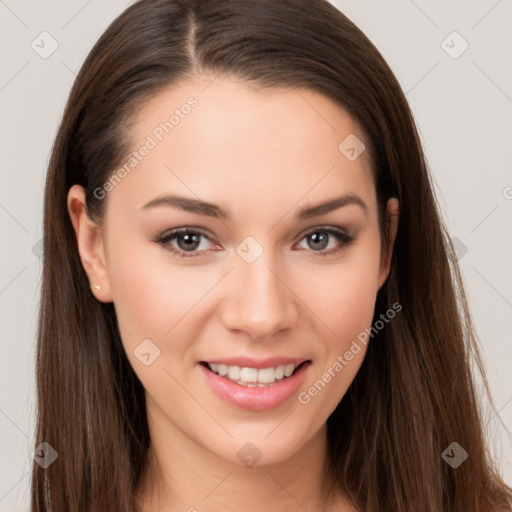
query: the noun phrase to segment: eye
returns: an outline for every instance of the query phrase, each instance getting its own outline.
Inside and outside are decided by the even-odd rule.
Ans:
[[[222,247],[200,230],[183,227],[159,236],[155,241],[166,249],[180,257],[187,258],[205,255],[212,244],[218,249]],[[331,227],[329,228],[319,228],[306,234],[300,241],[299,245],[304,239],[309,246],[305,248],[310,250],[319,256],[328,256],[342,250],[351,244],[356,239],[340,229]]]
[[[186,258],[200,256],[205,252],[213,242],[207,235],[199,231],[188,228],[179,228],[156,239],[156,242],[160,244],[170,251],[176,254],[177,256]],[[207,240],[211,243],[202,243],[203,240]]]
[[[309,232],[301,239],[301,243],[304,239],[309,246],[306,249],[310,248],[313,252],[318,253],[319,256],[327,256],[338,252],[349,246],[355,239],[355,237],[349,235],[342,230],[330,227],[332,228],[318,228],[314,231]],[[334,246],[331,242],[334,242]]]

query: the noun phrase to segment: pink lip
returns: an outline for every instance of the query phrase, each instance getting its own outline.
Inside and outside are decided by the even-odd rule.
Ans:
[[[302,367],[298,368],[293,375],[280,381],[268,387],[248,387],[238,384],[212,372],[202,364],[198,365],[210,386],[219,396],[230,404],[245,410],[260,411],[272,409],[282,404],[291,398],[298,390],[303,383],[305,379],[310,363],[306,363]],[[269,360],[265,360],[265,365],[271,366],[275,363],[268,365]],[[233,360],[238,361],[242,361],[241,357]],[[254,363],[254,359],[248,367],[251,367]],[[279,361],[284,361],[282,357]],[[218,364],[226,364],[222,362]],[[301,362],[301,360],[294,360]]]
[[[233,357],[216,359],[206,360],[203,362],[218,364],[222,364],[230,366],[236,366],[254,368],[258,369],[263,368],[276,367],[281,365],[294,364],[299,364],[309,359],[305,358],[273,357],[262,359],[256,359],[249,357],[238,356],[240,357]]]

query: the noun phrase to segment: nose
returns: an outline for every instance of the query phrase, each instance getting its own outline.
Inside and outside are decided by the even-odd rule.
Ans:
[[[283,273],[278,271],[265,256],[265,252],[255,261],[249,264],[240,259],[231,273],[226,297],[225,306],[222,310],[222,320],[225,327],[235,331],[244,331],[252,338],[262,340],[271,338],[281,331],[294,326],[297,321],[298,315],[297,305],[298,299],[290,289]]]

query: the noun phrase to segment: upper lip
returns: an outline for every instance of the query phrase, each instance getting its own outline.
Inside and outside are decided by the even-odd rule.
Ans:
[[[281,365],[294,364],[298,365],[310,359],[306,358],[297,358],[276,356],[262,359],[256,359],[251,357],[241,356],[236,357],[220,358],[211,359],[202,361],[200,362],[208,363],[221,364],[229,366],[235,366],[253,368],[261,369],[262,368],[276,367]]]

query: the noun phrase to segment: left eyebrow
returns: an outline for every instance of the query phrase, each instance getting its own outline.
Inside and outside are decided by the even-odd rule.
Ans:
[[[350,205],[357,205],[362,208],[366,216],[368,215],[368,208],[365,202],[358,196],[354,194],[347,194],[334,198],[320,204],[304,208],[296,214],[296,218],[300,220],[308,219],[317,216],[323,215],[340,208]]]

